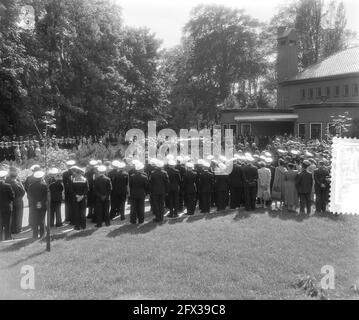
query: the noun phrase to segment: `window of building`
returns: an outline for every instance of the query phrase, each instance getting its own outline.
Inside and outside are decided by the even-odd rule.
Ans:
[[[326,87],[326,97],[330,97],[330,87]]]
[[[358,84],[353,84],[353,91],[352,95],[354,96],[358,96],[359,94],[358,88]]]
[[[245,123],[241,124],[241,133],[244,137],[245,136],[251,135],[251,124],[249,123]]]
[[[338,97],[340,93],[340,87],[338,86],[333,87],[335,88],[335,97]]]
[[[298,135],[299,137],[304,139],[305,137],[305,124],[303,123],[299,123],[298,126]]]
[[[301,101],[302,100],[306,99],[305,98],[305,89],[301,89],[300,92]]]
[[[320,88],[316,88],[316,97],[319,98],[322,96],[321,92],[321,88],[319,87]]]
[[[322,136],[322,123],[310,123],[310,139],[318,139],[320,140]]]
[[[312,99],[313,99],[314,93],[314,92],[313,88],[310,88],[309,91],[309,97],[307,98]]]
[[[349,96],[349,85],[344,85],[344,89],[343,96],[345,97]]]

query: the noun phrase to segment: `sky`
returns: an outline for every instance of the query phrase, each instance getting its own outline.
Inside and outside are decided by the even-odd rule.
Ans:
[[[267,22],[276,11],[277,7],[288,0],[115,0],[122,8],[122,14],[125,25],[137,27],[148,27],[152,32],[156,34],[156,37],[163,40],[162,48],[170,48],[180,43],[183,27],[189,19],[191,9],[199,4],[219,4],[234,8],[243,9],[253,17],[263,22]],[[343,0],[346,9],[347,17],[347,28],[357,31],[359,34],[359,0]]]

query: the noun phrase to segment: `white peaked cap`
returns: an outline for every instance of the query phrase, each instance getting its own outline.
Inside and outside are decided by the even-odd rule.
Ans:
[[[144,164],[140,162],[138,162],[137,164],[136,162],[135,168],[136,170],[140,170],[144,169]]]
[[[184,159],[182,156],[177,156],[176,159],[178,161],[181,163],[185,160]]]
[[[221,161],[227,161],[227,160],[226,156],[222,155],[220,155],[219,158]]]
[[[74,166],[76,163],[76,161],[74,160],[68,160],[66,163],[66,165],[70,166]]]
[[[113,160],[111,163],[112,166],[118,168],[120,164],[120,161],[116,160]]]
[[[210,167],[210,163],[206,161],[203,161],[203,165],[204,167],[209,168]]]
[[[191,157],[190,159],[190,156],[186,155],[185,157],[184,155],[184,161],[190,161]]]
[[[97,160],[90,160],[89,163],[90,165],[94,166],[98,164]]]
[[[177,165],[176,164],[176,161],[174,159],[170,159],[168,162],[168,165],[173,166]]]
[[[8,175],[8,171],[2,170],[0,172],[0,178],[2,178]]]
[[[264,160],[268,163],[270,163],[274,160],[272,158],[268,157]]]
[[[208,160],[210,160],[214,159],[214,156],[213,155],[209,155],[205,158]]]
[[[107,168],[105,166],[101,165],[97,167],[98,172],[104,173],[105,171],[106,173]]]
[[[59,173],[59,169],[54,167],[49,169],[49,174],[58,174]]]
[[[186,167],[194,169],[192,168],[194,168],[194,164],[191,162],[187,162],[186,165]]]
[[[39,179],[44,177],[45,173],[42,171],[36,171],[33,176],[35,177],[33,178],[38,178]]]
[[[32,165],[30,168],[30,170],[33,171],[38,168],[40,168],[40,165],[36,164]]]
[[[126,167],[126,163],[122,162],[124,161],[119,161],[118,168],[122,168],[121,169]]]
[[[156,166],[160,168],[162,168],[164,166],[164,162],[161,160],[157,160],[156,162]]]
[[[198,159],[197,162],[198,164],[203,165],[204,164],[204,160],[202,159]]]
[[[166,157],[167,160],[174,159],[176,158],[171,154],[168,154]]]
[[[270,152],[267,151],[263,154],[267,157],[271,157],[272,156]]]

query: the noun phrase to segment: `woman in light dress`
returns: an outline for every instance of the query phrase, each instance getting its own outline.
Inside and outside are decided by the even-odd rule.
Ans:
[[[276,211],[280,208],[282,207],[284,200],[284,192],[285,188],[284,181],[284,175],[287,170],[285,167],[285,163],[283,159],[279,159],[278,163],[278,167],[276,167],[275,172],[272,190],[272,199],[275,205],[274,211],[275,210]],[[278,201],[279,203],[279,208],[278,207]]]
[[[261,203],[261,207],[264,208],[264,206],[265,202],[269,200],[270,196],[270,189],[271,173],[270,169],[266,167],[264,162],[259,162],[260,169],[259,167],[258,172],[258,185],[257,198],[259,198]]]
[[[298,205],[298,193],[296,187],[295,181],[297,174],[298,176],[298,172],[299,171],[295,170],[295,165],[289,162],[288,166],[288,170],[284,175],[285,192],[284,193],[284,202],[287,207],[288,211],[296,211],[296,209]]]

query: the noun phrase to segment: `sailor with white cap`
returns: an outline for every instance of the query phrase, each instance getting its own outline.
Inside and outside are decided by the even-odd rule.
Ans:
[[[44,237],[45,224],[45,216],[47,208],[47,188],[46,184],[44,180],[45,173],[41,170],[34,173],[35,182],[30,185],[28,190],[29,206],[32,210],[33,215],[32,220],[33,238],[37,239],[40,234],[40,238]]]
[[[179,171],[176,167],[177,163],[174,159],[170,159],[168,162],[168,167],[167,172],[169,179],[168,207],[170,211],[168,215],[168,217],[169,217],[173,218],[178,216],[178,213],[177,208],[178,210],[179,197],[181,182],[181,176]]]
[[[203,168],[204,169],[200,172],[198,180],[199,204],[200,211],[203,213],[208,213],[210,212],[211,202],[211,198],[214,187],[214,177],[213,173],[209,170],[210,166],[209,162],[205,161],[201,161]]]
[[[49,169],[49,177],[50,203],[50,225],[52,228],[55,224],[57,228],[62,226],[61,208],[62,195],[64,188],[62,183],[62,179],[59,168],[54,167]],[[56,224],[54,223],[56,218]]]
[[[10,225],[11,221],[11,204],[15,196],[10,184],[4,182],[8,174],[8,171],[2,169],[0,172],[0,243],[3,239],[3,233],[4,235],[4,240],[8,240],[11,239]]]
[[[225,173],[226,165],[220,162],[218,165],[218,174],[215,175],[215,182],[214,186],[215,194],[215,202],[217,207],[217,211],[221,211],[225,209],[228,203],[229,185],[229,176]]]
[[[67,170],[63,172],[62,177],[64,187],[64,191],[65,199],[64,198],[65,206],[65,221],[68,222],[73,225],[74,224],[72,210],[72,201],[69,189],[73,174],[70,168],[74,166],[75,166],[76,162],[75,160],[69,160],[66,162]]]
[[[197,172],[193,170],[195,165],[191,162],[187,162],[186,165],[186,171],[183,177],[183,185],[184,199],[184,203],[187,209],[186,215],[193,215],[195,211],[196,205],[197,189],[197,185],[198,179]]]
[[[105,174],[107,170],[106,166],[101,165],[97,167],[98,176],[94,179],[94,188],[93,190],[96,196],[95,206],[96,222],[96,227],[102,227],[102,223],[105,222],[106,227],[107,226],[111,225],[109,212],[110,200],[110,196],[112,189],[112,184],[110,179]]]
[[[87,217],[88,219],[92,219],[92,222],[96,222],[96,217],[94,213],[95,201],[95,195],[93,191],[93,185],[96,173],[96,168],[94,168],[98,165],[98,161],[94,159],[90,160],[90,161],[85,173],[85,176],[88,182],[89,188],[88,194],[87,197],[87,203],[88,213]]]
[[[144,222],[144,218],[145,198],[148,191],[148,177],[144,170],[144,165],[141,163],[137,163],[135,167],[135,171],[129,178],[130,200],[131,207],[130,214],[130,221],[133,225],[137,223],[141,224]]]
[[[185,157],[179,156],[177,158],[177,162],[176,169],[178,169],[180,173],[181,181],[183,181],[183,177],[186,171],[185,164],[186,162]],[[184,208],[184,194],[182,186],[182,184],[181,182],[179,196],[178,209],[177,207],[178,212],[182,212]]]
[[[155,164],[155,169],[151,172],[149,184],[151,199],[152,197],[152,209],[154,214],[156,218],[153,220],[156,222],[162,222],[164,214],[165,197],[169,191],[169,181],[168,174],[162,169],[164,164],[161,160],[157,160]]]
[[[121,220],[125,220],[125,206],[127,195],[129,179],[128,173],[124,170],[126,166],[124,162],[116,160],[112,161],[113,172],[110,176],[112,184],[111,201],[111,205],[110,218],[112,219],[117,216],[121,215]]]

